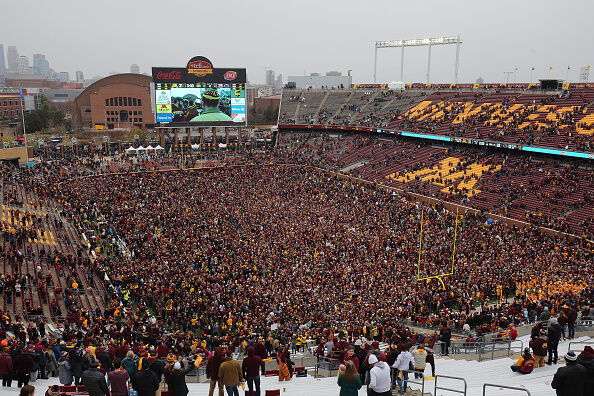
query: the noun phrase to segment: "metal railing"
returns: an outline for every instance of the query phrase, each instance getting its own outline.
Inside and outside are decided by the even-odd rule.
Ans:
[[[506,341],[487,343],[483,345],[477,346],[478,362],[482,361],[483,356],[486,355],[491,354],[491,360],[495,359],[495,351],[506,351],[506,356],[509,357],[514,347],[512,347],[512,343],[519,342],[520,344],[519,352],[521,353],[524,349],[523,342],[520,340],[506,340]]]
[[[573,349],[570,347],[573,345],[581,344],[584,345],[590,345],[594,347],[594,341],[571,341],[573,342],[569,342],[568,347],[568,352]]]
[[[485,396],[486,394],[486,388],[489,387],[503,388],[507,389],[520,391],[525,392],[529,396],[531,396],[531,394],[527,389],[503,385],[491,384],[487,383],[483,384],[483,390],[482,395]]]
[[[444,375],[435,375],[435,380],[434,395],[437,395],[437,389],[441,390],[458,393],[462,394],[466,396],[467,388],[467,383],[465,379],[461,377],[456,377]],[[458,380],[463,381],[464,386],[464,390],[463,391],[445,387],[441,386],[442,387],[438,386],[438,378],[444,378]]]
[[[409,384],[413,384],[420,385],[421,387],[421,394],[424,394],[425,379],[423,373],[421,373],[421,377],[419,381],[415,381],[414,375],[415,373],[419,373],[414,370],[400,370],[409,374],[408,376],[408,380],[406,382]]]

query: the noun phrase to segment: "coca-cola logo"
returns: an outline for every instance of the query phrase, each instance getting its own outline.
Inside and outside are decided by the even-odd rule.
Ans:
[[[224,75],[224,79],[230,81],[235,80],[237,76],[237,72],[233,71],[227,71]]]
[[[181,78],[181,72],[179,71],[173,71],[167,72],[159,71],[157,74],[156,78],[159,80],[180,80]]]

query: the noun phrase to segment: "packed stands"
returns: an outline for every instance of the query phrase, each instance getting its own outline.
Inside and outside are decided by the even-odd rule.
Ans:
[[[592,152],[594,148],[594,108],[591,104],[594,98],[594,87],[575,87],[564,91],[550,92],[523,89],[458,90],[444,90],[431,91],[427,88],[398,91],[377,88],[345,90],[284,90],[282,99],[279,122],[281,126],[290,124],[319,126],[332,125],[347,127],[373,127],[427,134],[502,142],[515,144],[585,152]]]
[[[329,166],[346,174],[400,189],[468,206],[483,211],[590,238],[594,235],[594,174],[591,167],[582,167],[553,160],[534,159],[516,154],[493,154],[475,149],[450,148],[417,141],[412,142],[390,137],[368,135],[312,132],[314,133],[282,133],[279,138],[279,149],[288,152],[292,150],[303,153],[302,157],[313,163]]]

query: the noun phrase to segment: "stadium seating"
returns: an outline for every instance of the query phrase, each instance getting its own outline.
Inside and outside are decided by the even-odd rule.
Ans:
[[[594,99],[594,88],[575,88],[568,91],[553,94],[527,90],[487,91],[463,91],[455,90],[445,91],[410,90],[401,92],[382,89],[330,90],[284,90],[282,101],[279,124],[334,125],[356,127],[365,126],[486,140],[567,150],[591,152],[594,146],[594,106],[590,105]]]

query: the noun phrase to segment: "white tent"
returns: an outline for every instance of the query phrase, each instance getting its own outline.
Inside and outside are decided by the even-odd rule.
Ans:
[[[164,148],[159,145],[158,144],[155,148],[155,150],[164,150]]]
[[[200,149],[200,145],[196,143],[195,143],[191,145],[191,149],[195,150],[199,150]]]
[[[137,150],[133,147],[131,147],[126,150],[127,155],[128,154],[137,154]]]
[[[388,88],[394,90],[406,89],[405,88],[405,84],[401,81],[393,81],[389,83],[388,84]]]
[[[142,146],[141,146],[136,149],[140,152],[141,151],[145,151],[148,149]]]
[[[154,149],[155,148],[151,146],[153,145],[149,145],[146,149],[149,151],[153,151]]]

